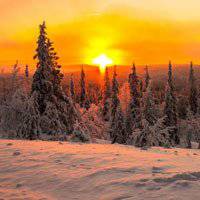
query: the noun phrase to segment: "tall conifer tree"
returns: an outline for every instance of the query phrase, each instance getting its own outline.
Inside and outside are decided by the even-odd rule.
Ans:
[[[75,101],[75,92],[74,83],[73,74],[71,74],[70,81],[70,95],[73,101],[74,99]]]
[[[134,64],[133,63],[132,72],[129,76],[130,97],[130,101],[128,111],[128,115],[126,121],[127,134],[131,134],[134,129],[137,128],[141,128],[142,124],[141,123],[141,115],[140,98],[139,85],[139,81],[136,72],[136,68]]]
[[[47,44],[47,40],[46,25],[44,21],[43,24],[40,25],[40,34],[38,38],[37,44],[38,46],[36,50],[36,54],[34,57],[34,59],[38,59],[37,68],[37,69],[33,77],[32,88],[32,93],[36,92],[38,93],[38,97],[37,102],[38,100],[39,111],[41,115],[45,110],[46,104],[45,102],[50,98],[49,95],[53,93],[53,90],[51,82],[52,82],[52,69],[50,65],[49,66],[49,62],[48,57],[49,59]]]
[[[146,90],[148,87],[150,79],[149,70],[148,66],[147,65],[145,68],[145,84]]]
[[[191,61],[190,66],[189,84],[190,89],[189,96],[189,100],[190,108],[191,110],[194,115],[197,113],[198,107],[197,89],[196,86],[194,74],[193,64]]]
[[[16,91],[19,87],[19,74],[20,68],[18,62],[17,60],[13,67],[11,77],[11,92],[10,96],[12,96]]]
[[[39,120],[41,122],[33,124],[40,124],[41,133],[55,133],[55,131],[64,133],[69,134],[73,132],[75,122],[80,119],[77,111],[70,99],[64,93],[62,88],[61,83],[63,75],[60,71],[61,66],[57,64],[58,57],[54,50],[53,43],[47,38],[45,21],[40,27],[40,34],[37,42],[38,46],[36,50],[36,55],[33,57],[38,60],[37,68],[33,78],[31,96],[34,100],[35,103],[30,106],[37,105],[34,112],[37,113],[37,109],[39,114],[39,118],[34,118]],[[26,114],[19,130],[25,131],[26,127],[26,123],[31,116]],[[56,118],[52,118],[53,115]]]
[[[124,118],[122,112],[118,95],[119,92],[116,69],[116,67],[115,65],[113,75],[112,84],[111,109],[111,121],[110,136],[112,143],[116,143],[115,142],[122,144],[126,142],[126,134],[125,129]]]
[[[27,64],[25,67],[25,76],[28,80],[29,76],[29,66]]]
[[[156,114],[155,103],[153,98],[152,91],[151,80],[149,80],[148,86],[146,91],[146,95],[144,108],[144,116],[145,118],[152,127],[156,122],[157,120]]]
[[[27,64],[25,67],[24,76],[25,74],[24,84],[24,88],[27,94],[30,92],[30,80],[29,75],[30,77],[29,71],[29,67]]]
[[[177,129],[177,111],[176,98],[174,92],[174,87],[172,73],[172,66],[171,62],[169,62],[168,77],[168,83],[166,91],[165,107],[164,112],[166,116],[165,123],[166,126],[170,127],[174,127],[174,129],[171,133],[171,142],[175,144],[179,144],[180,141],[178,136]]]
[[[83,67],[83,65],[81,70],[80,85],[80,90],[81,88],[80,95],[80,106],[83,108],[87,108],[87,104],[86,89],[85,77],[85,73]]]
[[[102,110],[104,120],[109,121],[110,109],[110,103],[111,93],[111,89],[109,75],[108,68],[106,67],[104,79],[104,83],[103,96],[103,112]]]

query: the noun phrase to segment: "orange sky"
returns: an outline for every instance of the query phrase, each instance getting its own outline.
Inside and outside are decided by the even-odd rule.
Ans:
[[[169,58],[175,63],[185,63],[191,60],[200,64],[200,0],[99,0],[0,0],[0,11],[1,15],[0,20],[0,65],[11,65],[18,59],[21,64],[33,64],[33,58],[38,32],[38,24],[45,20],[47,24],[49,37],[54,41],[56,49],[60,57],[60,63],[65,66],[72,64],[79,64],[84,63],[91,64],[93,59],[101,54],[105,54],[112,59],[117,64],[129,64],[134,61],[139,64],[153,64],[168,63]]]

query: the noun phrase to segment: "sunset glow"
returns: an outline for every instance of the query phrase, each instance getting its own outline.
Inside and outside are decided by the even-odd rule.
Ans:
[[[93,60],[93,64],[99,65],[100,71],[102,73],[104,73],[106,68],[106,66],[107,66],[113,63],[111,59],[106,56],[106,55],[103,54]]]
[[[36,0],[32,1],[22,0],[0,0],[0,10],[1,15],[0,22],[1,26],[0,35],[0,65],[12,65],[17,60],[22,64],[28,64],[34,67],[35,63],[32,58],[35,51],[38,32],[38,25],[45,19],[48,29],[48,35],[54,43],[60,58],[59,63],[66,69],[72,64],[93,64],[93,59],[97,57],[103,53],[112,59],[113,63],[119,64],[130,64],[133,60],[138,64],[163,64],[171,60],[175,63],[186,63],[192,59],[195,63],[200,63],[200,15],[199,10],[200,2],[197,0],[159,0],[155,1],[151,0],[104,0],[100,1],[78,0]]]

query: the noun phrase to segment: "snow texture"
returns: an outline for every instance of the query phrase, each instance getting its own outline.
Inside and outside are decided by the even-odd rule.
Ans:
[[[141,200],[148,199],[153,200],[157,199],[162,200],[195,200],[199,199],[200,193],[199,189],[200,187],[200,151],[196,149],[167,149],[161,148],[141,149],[137,149],[131,146],[103,144],[74,144],[62,142],[25,141],[5,140],[0,140],[0,199],[9,200],[13,199],[48,200],[106,200]]]

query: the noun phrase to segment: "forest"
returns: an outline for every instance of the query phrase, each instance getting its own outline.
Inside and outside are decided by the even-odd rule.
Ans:
[[[193,148],[193,143],[197,143],[200,150],[200,101],[197,72],[195,73],[196,66],[192,62],[183,69],[178,78],[174,76],[174,66],[170,60],[167,71],[164,77],[157,74],[150,74],[151,67],[145,66],[142,77],[138,75],[138,68],[134,63],[130,68],[129,72],[122,77],[119,71],[120,66],[111,66],[107,67],[103,79],[100,83],[87,79],[87,72],[82,64],[79,74],[64,74],[58,60],[59,58],[54,48],[53,42],[49,38],[46,31],[46,26],[44,21],[39,27],[39,33],[36,52],[34,58],[37,62],[36,70],[33,75],[30,72],[30,67],[27,65],[23,68],[16,62],[9,73],[2,68],[0,76],[0,137],[11,139],[46,140],[78,142],[89,143],[97,143],[100,141],[106,141],[112,144],[117,143],[125,145],[132,145],[143,148],[153,146]]]

